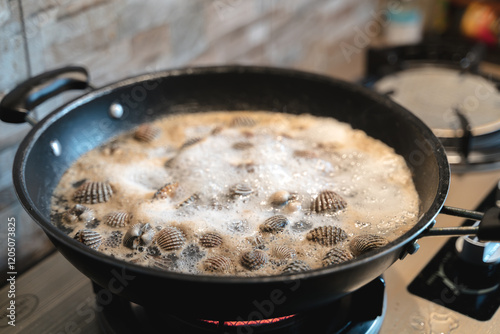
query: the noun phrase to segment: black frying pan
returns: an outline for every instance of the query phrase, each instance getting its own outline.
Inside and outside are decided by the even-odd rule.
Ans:
[[[36,124],[21,144],[14,161],[13,175],[16,191],[25,209],[42,228],[62,254],[83,273],[101,286],[122,297],[147,307],[159,307],[167,311],[208,319],[247,319],[258,314],[273,317],[290,314],[334,300],[364,285],[383,273],[395,261],[416,250],[415,240],[423,235],[442,233],[430,229],[447,196],[450,175],[448,163],[442,145],[428,128],[412,114],[386,97],[378,95],[362,87],[326,77],[292,70],[258,67],[229,66],[225,67],[193,68],[160,72],[124,80],[90,92],[58,109]],[[297,114],[304,113],[331,117],[346,122],[393,147],[406,161],[413,173],[413,179],[421,201],[420,216],[417,224],[406,233],[386,246],[347,263],[288,276],[250,277],[231,277],[197,276],[163,271],[120,261],[93,250],[69,237],[50,222],[51,195],[62,174],[79,156],[110,138],[139,124],[172,113],[206,112],[214,110],[266,110]],[[69,67],[40,75],[23,83],[6,96],[0,105],[0,119],[12,122],[34,121],[27,116],[30,110],[47,99],[67,89],[89,87],[85,69]],[[479,230],[479,236],[491,235],[483,223]],[[482,214],[469,212],[468,215],[480,220]],[[455,213],[460,210],[446,208]]]

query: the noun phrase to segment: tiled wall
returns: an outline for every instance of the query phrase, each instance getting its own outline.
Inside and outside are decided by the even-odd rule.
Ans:
[[[362,51],[367,45],[355,44],[361,30],[373,37],[366,24],[375,22],[374,13],[375,1],[363,0],[77,0],[0,0],[0,98],[22,80],[48,70],[70,64],[79,64],[89,68],[92,82],[96,87],[128,76],[160,69],[192,65],[227,64],[260,64],[297,68],[347,79],[357,79],[362,73]],[[50,249],[50,244],[38,228],[22,210],[15,196],[11,179],[11,167],[16,148],[29,129],[29,125],[15,125],[0,123],[0,249],[5,249],[7,217],[16,217],[18,229],[18,268],[31,263]],[[62,96],[48,102],[37,110],[35,115],[39,118],[68,98]],[[346,53],[345,46],[357,46]],[[4,259],[0,259],[0,267],[4,266]]]

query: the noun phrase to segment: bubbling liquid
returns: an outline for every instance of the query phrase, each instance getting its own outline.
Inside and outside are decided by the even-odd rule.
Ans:
[[[82,156],[64,174],[54,193],[52,219],[54,224],[88,246],[113,257],[139,264],[183,273],[249,276],[275,275],[341,263],[373,248],[379,247],[403,234],[417,222],[419,199],[404,159],[383,143],[331,118],[264,112],[211,112],[198,114],[172,115],[121,135]],[[74,193],[88,190],[85,182],[100,182],[109,184],[112,192],[107,200],[85,201]],[[358,235],[381,241],[360,246],[354,241]],[[332,248],[341,253],[330,261]],[[90,192],[100,193],[96,185]]]

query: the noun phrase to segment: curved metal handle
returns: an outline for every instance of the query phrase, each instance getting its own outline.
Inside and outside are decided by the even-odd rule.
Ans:
[[[27,121],[27,116],[33,109],[47,100],[65,91],[75,89],[85,89],[89,87],[89,75],[85,68],[77,66],[69,66],[46,72],[29,79],[21,83],[6,95],[4,97],[0,103],[0,119],[5,122],[12,123],[22,123]]]

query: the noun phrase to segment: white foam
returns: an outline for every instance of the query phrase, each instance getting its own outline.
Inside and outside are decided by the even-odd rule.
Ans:
[[[392,239],[410,228],[418,215],[418,197],[411,181],[411,175],[403,159],[395,154],[392,149],[358,131],[354,131],[347,125],[328,118],[316,118],[308,115],[296,116],[267,113],[244,114],[258,121],[259,126],[244,128],[227,126],[237,113],[206,113],[208,114],[175,116],[155,122],[162,130],[161,141],[145,144],[136,142],[129,133],[116,139],[127,153],[104,156],[99,149],[84,156],[62,179],[55,193],[70,199],[74,190],[69,185],[83,178],[109,181],[116,191],[110,202],[93,206],[100,220],[111,211],[122,210],[133,213],[133,222],[147,222],[158,229],[168,226],[179,226],[186,234],[188,246],[178,251],[164,253],[171,270],[198,274],[202,268],[193,262],[193,254],[202,259],[217,254],[231,256],[234,266],[231,275],[259,275],[279,273],[282,269],[273,264],[255,272],[248,271],[239,264],[240,253],[253,249],[247,239],[260,233],[260,225],[273,214],[285,214],[293,225],[300,221],[306,221],[310,228],[326,225],[334,225],[342,228],[351,236],[361,233],[380,233]],[[271,250],[276,244],[283,243],[296,249],[298,258],[306,261],[313,267],[319,266],[327,249],[305,239],[306,232],[288,226],[285,232],[278,234],[264,234],[268,255],[272,257]],[[333,215],[311,214],[308,209],[313,198],[322,190],[332,190],[343,196],[348,204],[347,210]],[[284,208],[274,208],[269,203],[270,196],[278,190],[286,190],[294,194],[301,203],[302,211],[291,213]],[[194,251],[199,245],[199,237],[210,230],[224,235],[224,244],[218,249],[203,249]],[[179,186],[172,198],[152,200],[154,193],[168,182],[178,182]],[[232,186],[244,183],[252,187],[253,193],[246,197],[231,196]],[[132,251],[124,247],[112,248],[101,246],[101,250],[125,260]],[[198,195],[197,202],[180,208],[179,203],[194,194]],[[177,150],[186,140],[198,137],[205,139],[188,147]],[[254,146],[247,149],[236,149],[232,146],[238,142],[249,142]],[[306,150],[314,153],[309,157],[295,157],[295,150]],[[98,228],[105,237],[109,236],[113,229],[101,224]],[[224,126],[221,132],[211,133],[218,126]],[[85,224],[76,225],[74,233]],[[134,254],[131,259],[138,259],[141,254]],[[54,205],[55,211],[63,209]],[[184,254],[189,250],[190,257]]]

